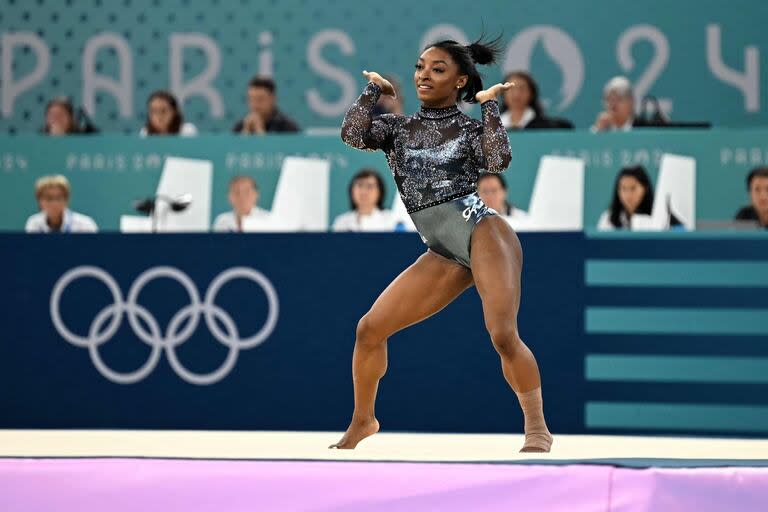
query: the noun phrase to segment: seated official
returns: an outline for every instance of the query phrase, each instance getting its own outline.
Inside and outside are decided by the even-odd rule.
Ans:
[[[517,208],[508,201],[507,197],[508,193],[506,183],[502,175],[497,173],[484,173],[479,176],[477,187],[478,193],[483,202],[489,207],[493,209],[503,218],[509,222],[520,219],[524,219],[528,218],[528,212]]]
[[[747,187],[750,197],[750,205],[742,208],[736,213],[735,220],[740,221],[754,221],[761,227],[768,229],[768,167],[759,167],[751,170],[747,177]]]
[[[217,216],[213,225],[213,232],[229,232],[258,231],[258,229],[247,229],[249,220],[261,221],[268,218],[269,212],[257,206],[259,198],[259,190],[256,182],[251,176],[239,175],[231,179],[229,185],[228,199],[233,209],[232,211],[223,213]]]
[[[513,85],[503,93],[500,109],[502,124],[508,130],[557,129],[573,129],[573,125],[569,120],[546,117],[540,102],[538,86],[529,73],[522,71],[515,71],[505,76],[505,82],[509,82]]]
[[[147,103],[147,116],[145,125],[140,131],[140,136],[144,137],[148,135],[168,135],[191,136],[197,135],[197,129],[192,123],[184,122],[183,114],[175,97],[169,92],[160,90],[152,93]]]
[[[382,179],[376,171],[371,169],[363,169],[354,176],[349,184],[348,191],[350,203],[350,211],[340,215],[333,221],[332,232],[386,232],[394,230],[397,222],[391,212],[382,208],[385,196],[385,187]]]
[[[268,133],[293,133],[301,131],[298,123],[277,108],[276,83],[268,77],[255,76],[250,80],[247,90],[247,100],[249,111],[244,117],[233,126],[233,132],[243,134],[260,135]]]
[[[601,215],[597,228],[602,231],[618,230],[631,228],[631,219],[633,215],[638,214],[651,215],[653,207],[653,188],[646,170],[641,166],[624,167],[617,176],[614,187],[613,196],[610,208]]]
[[[641,120],[635,118],[635,102],[634,91],[630,81],[626,77],[618,76],[611,79],[604,87],[603,96],[604,110],[599,113],[591,129],[593,133],[597,132],[618,131],[625,132],[647,124]]]
[[[80,133],[76,120],[74,107],[69,99],[65,97],[56,97],[49,101],[46,106],[45,115],[45,124],[41,133],[52,136],[72,135]]]
[[[41,211],[29,217],[24,230],[28,233],[91,233],[98,231],[98,227],[92,218],[70,210],[68,206],[70,197],[70,185],[67,179],[61,175],[43,176],[37,180],[35,187],[35,196]]]

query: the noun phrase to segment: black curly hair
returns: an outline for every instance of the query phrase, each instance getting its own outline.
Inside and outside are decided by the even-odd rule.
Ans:
[[[483,85],[481,75],[476,68],[476,64],[485,65],[495,63],[501,52],[501,36],[489,41],[483,41],[483,35],[478,40],[466,46],[452,40],[444,40],[425,46],[424,51],[430,48],[439,48],[448,52],[459,67],[460,73],[468,76],[467,82],[458,92],[458,98],[468,103],[476,103],[475,94],[483,89]]]

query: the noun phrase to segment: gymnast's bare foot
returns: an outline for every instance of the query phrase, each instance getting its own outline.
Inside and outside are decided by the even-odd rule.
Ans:
[[[378,432],[380,427],[379,422],[374,418],[369,418],[360,420],[353,418],[347,430],[339,442],[330,446],[329,449],[354,449],[360,441]]]

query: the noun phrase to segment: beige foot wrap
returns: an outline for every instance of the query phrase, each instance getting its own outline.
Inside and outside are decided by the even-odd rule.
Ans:
[[[521,452],[549,452],[552,444],[553,439],[547,428],[543,412],[543,404],[541,387],[524,393],[516,393],[518,397],[525,419],[524,429],[525,435],[525,441]]]

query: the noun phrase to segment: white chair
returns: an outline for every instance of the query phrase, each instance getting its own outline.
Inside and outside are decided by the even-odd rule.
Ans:
[[[659,174],[656,187],[652,214],[653,224],[661,229],[668,229],[670,222],[670,214],[674,214],[689,231],[695,229],[696,215],[695,207],[696,181],[696,160],[692,157],[669,154],[664,153],[661,158]]]
[[[391,214],[395,225],[402,221],[405,231],[416,232],[416,227],[407,211],[398,191],[396,189],[391,206]]]
[[[328,231],[329,202],[329,181],[330,163],[324,159],[295,157],[286,157],[283,162],[269,218],[258,222],[260,231]],[[245,231],[250,227],[245,225]]]
[[[203,232],[209,230],[210,223],[212,175],[213,166],[212,161],[174,157],[167,157],[156,192],[155,213],[157,232]],[[152,220],[146,217],[125,215],[120,218],[120,231],[125,232],[150,232],[152,228]],[[181,212],[172,212],[167,200],[177,198],[184,195],[191,196],[191,204]]]
[[[545,156],[541,158],[528,210],[528,216],[516,219],[512,216],[510,223],[514,229],[521,231],[578,231],[583,229],[584,177],[585,166],[583,159],[557,156]]]

